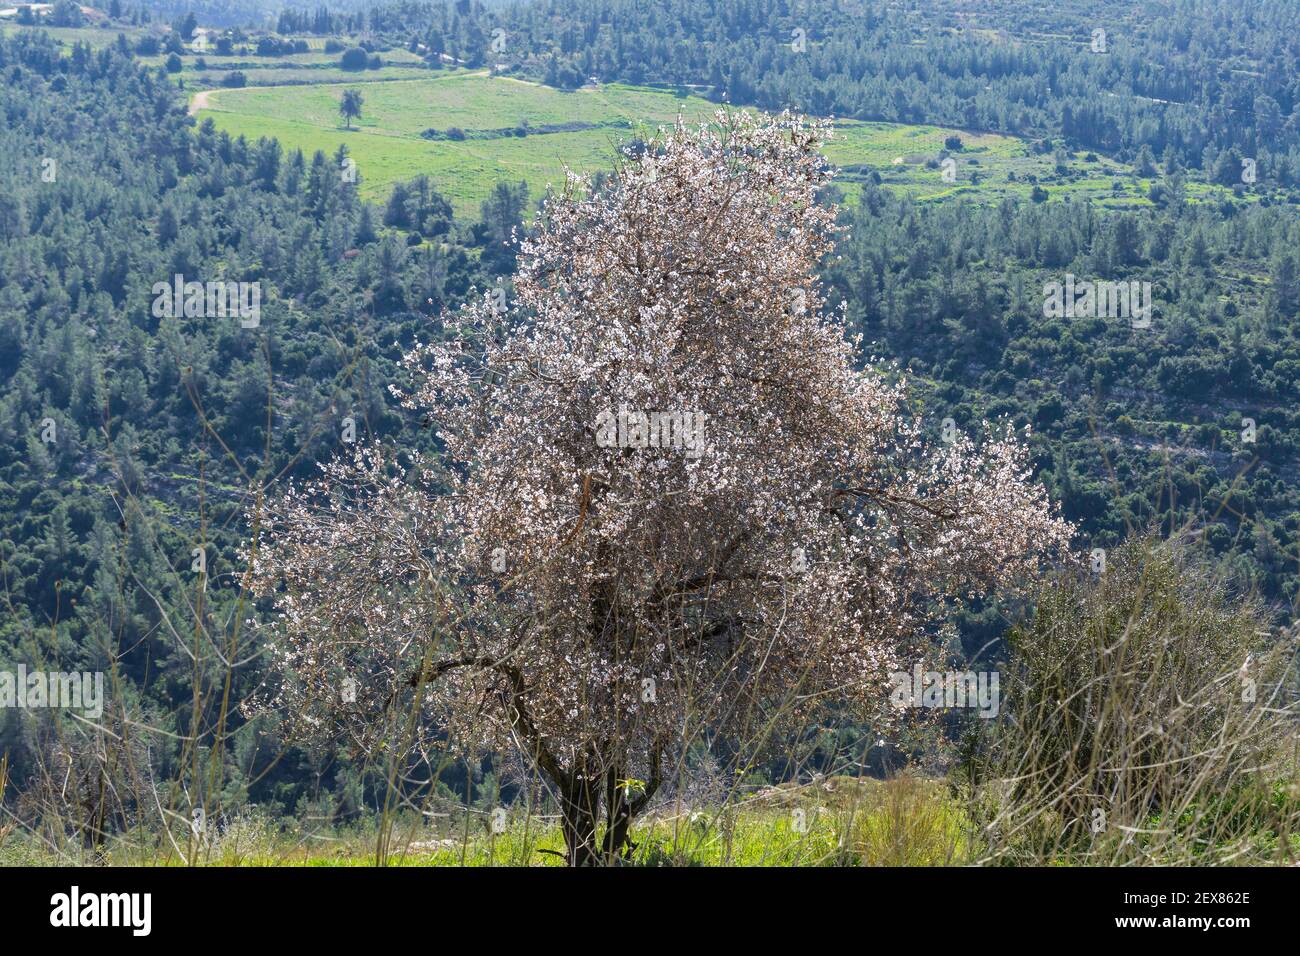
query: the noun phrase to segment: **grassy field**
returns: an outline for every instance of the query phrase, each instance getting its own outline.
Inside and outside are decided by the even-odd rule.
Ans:
[[[306,36],[288,38],[307,42],[310,52],[280,56],[258,56],[251,45],[242,45],[229,55],[220,55],[211,49],[203,53],[189,48],[182,57],[182,71],[175,77],[188,91],[221,87],[222,78],[232,71],[243,72],[251,86],[294,85],[325,83],[356,83],[403,79],[423,75],[429,71],[421,57],[402,48],[393,48],[380,53],[384,66],[377,70],[346,71],[339,68],[340,54],[324,52],[325,37]],[[77,43],[86,43],[94,49],[109,47],[123,34],[133,47],[137,41],[150,33],[150,29],[112,24],[78,27],[26,26],[0,20],[0,33],[12,34],[21,31],[45,31],[67,50]],[[168,57],[164,54],[137,57],[138,63],[154,69],[162,67]],[[343,38],[339,41],[349,46],[353,39]],[[196,68],[200,58],[205,64],[205,69]]]
[[[338,55],[323,53],[323,39],[312,37],[310,53],[261,58],[246,48],[228,56],[205,54],[206,69],[196,69],[197,55],[186,55],[176,81],[194,100],[197,115],[236,136],[278,138],[287,148],[332,153],[345,143],[360,170],[362,195],[370,201],[384,202],[394,183],[422,173],[430,175],[461,216],[474,216],[496,182],[524,180],[534,200],[560,179],[565,165],[584,172],[610,168],[618,146],[636,135],[639,127],[653,128],[681,116],[694,121],[713,114],[714,102],[680,91],[613,84],[567,92],[514,78],[460,70],[430,71],[417,55],[400,48],[382,52],[383,68],[352,73],[338,68]],[[1036,183],[1047,189],[1051,198],[1087,199],[1109,208],[1146,205],[1149,181],[1137,178],[1129,166],[1092,154],[1072,154],[1062,173],[1051,154],[1035,154],[1025,140],[993,133],[968,132],[929,126],[844,120],[836,123],[836,135],[824,151],[839,167],[851,202],[857,194],[852,185],[872,179],[924,202],[964,197],[993,203],[1010,194],[1026,198]],[[119,28],[49,29],[61,43],[88,42],[97,48],[115,42]],[[344,88],[362,88],[365,101],[363,116],[352,131],[343,128],[336,108]],[[956,133],[962,140],[953,182],[945,181],[939,162],[945,139]],[[465,131],[465,140],[421,137],[424,131],[454,128]],[[1187,194],[1194,200],[1223,190],[1190,181]],[[236,70],[245,74],[247,88],[223,88],[223,77]],[[165,56],[139,58],[147,66],[162,67]],[[524,123],[530,130],[525,137],[510,134]],[[143,31],[126,30],[132,41]],[[5,30],[30,29],[7,23]]]
[[[869,867],[1172,865],[1195,863],[1274,865],[1295,859],[1300,850],[1300,835],[1280,827],[1280,814],[1294,797],[1247,811],[1208,804],[1174,818],[1154,815],[1142,825],[1143,837],[1132,841],[1120,830],[1072,842],[1058,842],[1029,827],[1010,842],[977,821],[946,780],[903,774],[887,780],[834,776],[812,782],[763,787],[743,798],[699,808],[668,801],[636,822],[631,835],[635,848],[625,863],[632,866]],[[168,836],[144,829],[114,835],[95,852],[66,838],[56,847],[50,832],[34,833],[0,822],[0,867],[87,864],[110,866],[365,867],[379,863],[379,828],[374,816],[344,827],[273,818],[256,808],[246,808],[212,821],[203,840],[182,825]],[[400,867],[563,867],[563,840],[553,806],[534,811],[522,804],[490,811],[444,804],[438,812],[401,814],[390,821],[383,864]],[[1202,824],[1202,815],[1234,818],[1233,832]],[[1160,835],[1180,835],[1162,843]]]
[[[460,70],[431,71],[417,55],[399,47],[382,52],[383,68],[356,72],[340,70],[337,54],[325,54],[323,37],[309,37],[310,53],[261,58],[246,46],[227,56],[205,53],[206,70],[195,69],[198,56],[189,52],[174,79],[193,99],[198,116],[237,136],[278,138],[287,148],[332,153],[344,143],[359,166],[363,197],[382,203],[395,182],[423,173],[431,176],[461,216],[474,215],[496,182],[526,180],[534,199],[561,179],[564,165],[584,172],[610,168],[618,145],[632,139],[638,128],[706,117],[717,107],[711,101],[685,92],[614,84],[566,92],[519,79]],[[1027,141],[1009,136],[936,127],[848,120],[836,122],[837,134],[824,151],[842,169],[839,181],[855,199],[853,184],[872,179],[921,201],[941,201],[960,196],[993,203],[1008,195],[1026,197],[1037,183],[1053,198],[1087,199],[1109,208],[1147,205],[1150,181],[1138,178],[1129,166],[1092,154],[1071,154],[1062,173],[1051,154],[1035,154]],[[116,26],[72,28],[24,27],[0,23],[0,30],[45,29],[65,46],[84,41],[97,48],[112,44],[122,32],[133,42],[146,30]],[[365,112],[354,130],[343,129],[336,109],[343,88],[362,88]],[[956,133],[962,140],[953,183],[945,180],[938,162],[946,139]],[[1188,196],[1194,201],[1227,193],[1220,188],[1189,181]],[[430,128],[445,132],[451,126],[464,130],[466,140],[424,139],[420,134]],[[223,88],[223,77],[236,70],[245,74],[247,88]],[[140,57],[140,63],[159,69],[166,57]],[[508,134],[525,122],[531,130],[524,138]]]
[[[236,70],[243,73],[249,87],[308,85],[331,83],[352,86],[397,80],[407,80],[419,75],[411,65],[386,65],[377,70],[347,71],[338,67],[336,57],[327,65],[297,65],[290,63],[275,64],[274,58],[260,58],[254,62],[244,61],[238,66],[223,60],[208,59],[206,70],[193,69],[193,61],[187,62],[181,77],[187,91],[210,89],[224,89],[223,80],[226,75]]]
[[[382,201],[395,181],[423,173],[431,176],[461,214],[472,214],[497,181],[526,181],[534,198],[561,180],[564,164],[585,172],[609,167],[617,146],[636,136],[638,128],[670,123],[679,116],[691,121],[709,117],[717,106],[704,98],[673,91],[613,84],[567,92],[513,78],[461,72],[393,82],[367,83],[363,116],[351,131],[342,127],[337,105],[344,89],[361,84],[353,80],[307,86],[213,91],[207,94],[197,115],[234,135],[277,137],[289,148],[332,152],[345,143],[361,171],[363,196]],[[844,170],[842,181],[852,183],[877,174],[885,184],[926,200],[973,193],[991,201],[1009,193],[1028,194],[1030,175],[1043,182],[1058,179],[1051,157],[1031,154],[1026,143],[1011,136],[959,132],[939,127],[841,121],[825,153]],[[1103,159],[1088,162],[1079,157],[1059,187],[1106,203],[1145,202],[1144,192],[1122,165]],[[954,183],[945,182],[938,161],[945,139],[955,133],[963,140]],[[450,127],[465,131],[465,140],[422,138],[421,133],[432,128],[444,134]],[[1115,195],[1112,184],[1125,179],[1127,195]],[[530,131],[525,137],[512,134],[525,123]]]
[[[730,805],[696,809],[668,803],[634,828],[632,864],[643,866],[946,866],[977,862],[982,848],[965,813],[949,796],[944,782],[903,776],[888,781],[835,777],[814,784],[772,786]],[[337,867],[372,866],[377,862],[377,831],[373,821],[347,829],[316,830],[279,825],[254,811],[240,814],[214,829],[214,838],[202,846],[182,833],[176,843],[141,834],[127,834],[106,848],[99,861],[111,865],[322,866]],[[493,832],[490,813],[450,809],[435,827],[417,819],[399,818],[393,822],[385,863],[394,866],[562,866],[563,842],[556,817],[516,806],[507,810],[499,833]],[[51,864],[71,861],[42,847],[40,842],[15,833],[0,840],[0,866]]]
[[[44,25],[36,26],[20,25],[11,20],[0,22],[0,33],[11,34],[25,30],[44,30],[62,45],[69,47],[78,42],[86,43],[95,49],[105,48],[115,43],[119,33],[126,33],[131,39],[141,35],[144,31],[110,26],[106,27],[93,26],[75,27],[52,27]]]

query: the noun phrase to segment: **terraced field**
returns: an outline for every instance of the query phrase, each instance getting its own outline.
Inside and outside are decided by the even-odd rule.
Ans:
[[[82,27],[53,27],[43,24],[38,27],[20,24],[11,19],[0,20],[0,33],[8,34],[39,29],[48,33],[62,45],[69,47],[78,42],[86,43],[96,50],[112,45],[116,40],[119,33],[124,33],[133,38],[143,34],[143,30],[111,28],[90,25]],[[1,8],[9,4],[0,3]]]
[[[324,53],[324,38],[310,37],[310,53],[264,58],[244,48],[229,56],[205,55],[205,69],[196,69],[199,57],[189,53],[174,80],[192,95],[191,111],[235,136],[278,138],[287,148],[330,153],[345,143],[359,167],[363,197],[382,203],[395,182],[423,173],[431,176],[461,215],[473,215],[496,182],[524,180],[535,198],[561,179],[565,164],[582,172],[609,168],[618,145],[679,116],[698,121],[717,108],[707,99],[678,91],[613,84],[567,92],[514,78],[460,70],[431,70],[416,55],[399,48],[383,51],[381,69],[350,72],[338,68],[338,55]],[[828,158],[840,166],[848,202],[857,198],[853,184],[871,179],[927,202],[962,197],[993,202],[1009,194],[1027,196],[1035,184],[1045,186],[1051,198],[1085,198],[1109,207],[1144,205],[1150,181],[1137,178],[1130,168],[1104,157],[1072,155],[1062,174],[1051,155],[1033,153],[1028,142],[1014,137],[925,126],[847,120],[838,122],[836,137],[825,147]],[[44,28],[66,47],[77,41],[107,47],[122,31],[134,42],[145,30],[109,28]],[[362,119],[350,130],[344,128],[336,107],[345,88],[362,89],[365,102]],[[938,161],[946,138],[955,134],[963,141],[953,182],[946,181]],[[235,69],[243,73],[248,87],[229,90],[221,81]],[[1188,196],[1194,200],[1223,190],[1189,181]],[[161,68],[166,57],[139,57],[144,65]],[[9,22],[0,25],[6,31],[34,29]],[[447,138],[451,128],[464,132],[464,139]]]
[[[243,72],[249,86],[300,85],[323,83],[363,83],[411,78],[426,75],[429,71],[422,58],[400,47],[381,51],[382,68],[348,72],[339,67],[340,53],[325,53],[326,38],[315,36],[291,37],[308,44],[310,52],[277,56],[258,56],[249,43],[241,44],[229,55],[220,55],[214,49],[202,52],[189,47],[182,58],[182,71],[174,79],[187,90],[221,88],[224,76],[233,71]],[[152,32],[146,27],[123,27],[117,24],[91,25],[76,28],[22,25],[10,20],[0,20],[0,33],[43,30],[67,50],[77,43],[87,43],[93,50],[115,45],[120,34],[133,46]],[[138,63],[155,69],[164,66],[167,54],[137,56]],[[356,38],[341,38],[344,45],[354,45]]]
[[[608,168],[619,144],[680,116],[690,121],[708,118],[717,106],[704,98],[669,90],[613,84],[566,92],[526,81],[479,72],[458,72],[390,82],[316,84],[305,86],[208,91],[197,116],[234,135],[276,137],[287,147],[331,153],[344,143],[359,166],[365,198],[383,200],[394,182],[423,173],[430,175],[461,214],[474,213],[497,181],[526,181],[534,197],[561,180],[564,165],[585,171]],[[1108,203],[1145,202],[1145,185],[1133,179],[1128,168],[1108,160],[1076,158],[1065,178],[1057,175],[1051,156],[1031,155],[1027,143],[1010,136],[961,132],[937,127],[842,121],[825,153],[844,170],[841,182],[850,183],[871,177],[926,200],[968,194],[993,201],[1008,193],[1028,193],[1033,179]],[[337,112],[343,89],[361,86],[364,98],[363,116],[349,131]],[[954,182],[945,182],[938,160],[946,138],[955,134],[963,139]],[[1114,193],[1115,182],[1123,183],[1123,193]]]

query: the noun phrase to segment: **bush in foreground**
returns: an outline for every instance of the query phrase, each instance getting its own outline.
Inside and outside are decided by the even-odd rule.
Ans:
[[[1010,635],[1011,657],[1003,715],[980,751],[972,747],[965,768],[989,838],[991,857],[1031,863],[1071,859],[1092,863],[1266,861],[1292,858],[1300,804],[1294,797],[1295,686],[1291,645],[1271,636],[1268,617],[1250,597],[1236,595],[1226,580],[1191,556],[1185,545],[1144,539],[1131,542],[1110,555],[1104,572],[1094,581],[1084,572],[1062,576],[1043,591],[1033,619]]]

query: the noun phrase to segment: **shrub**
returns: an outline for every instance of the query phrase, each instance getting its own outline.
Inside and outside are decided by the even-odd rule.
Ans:
[[[941,784],[904,774],[877,785],[863,788],[864,798],[854,817],[850,834],[854,863],[869,866],[946,866],[964,863],[970,850],[968,839],[969,827],[960,809],[946,797]]]
[[[1099,578],[1084,571],[1064,574],[1043,591],[1031,621],[1011,632],[1003,711],[982,754],[968,753],[965,767],[970,780],[984,779],[985,820],[1001,838],[1001,853],[1029,853],[1036,863],[1072,855],[1103,863],[1136,861],[1185,862],[1208,852],[1239,853],[1243,836],[1231,823],[1241,798],[1254,802],[1280,774],[1291,772],[1281,744],[1294,725],[1295,712],[1287,694],[1291,660],[1288,648],[1268,637],[1268,618],[1252,598],[1241,596],[1186,543],[1139,539],[1109,553]],[[1294,816],[1279,828],[1289,833],[1300,820]]]
[[[344,52],[340,60],[340,65],[342,69],[349,70],[364,70],[367,65],[368,59],[366,51],[359,47],[354,47]]]

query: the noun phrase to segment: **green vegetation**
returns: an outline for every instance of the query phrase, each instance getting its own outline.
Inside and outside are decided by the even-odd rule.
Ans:
[[[241,518],[250,484],[306,474],[344,445],[342,419],[353,419],[357,436],[406,433],[405,440],[432,450],[431,435],[387,402],[384,389],[399,376],[395,360],[427,326],[420,307],[437,313],[496,281],[479,262],[483,246],[519,220],[508,203],[488,229],[458,222],[437,195],[415,187],[403,214],[439,241],[414,250],[385,228],[344,173],[346,156],[287,154],[273,141],[251,145],[194,125],[164,72],[142,69],[115,49],[61,58],[53,41],[32,30],[0,42],[6,179],[0,203],[0,662],[104,672],[106,693],[122,705],[111,721],[155,720],[182,699],[200,704],[193,718],[221,736],[233,752],[256,753],[255,727],[221,711],[228,668],[206,653],[191,655],[159,617],[180,620],[199,586],[204,631],[224,645],[240,641],[238,547],[247,537]],[[159,315],[153,286],[175,277],[262,283],[258,328],[242,328],[238,317]],[[41,780],[60,721],[0,708],[0,755],[8,754],[9,795],[21,788],[26,812],[42,812]],[[147,762],[165,780],[208,759],[173,735],[156,741]],[[290,810],[306,793],[278,783],[298,775],[290,762],[253,787]],[[192,578],[193,549],[206,550],[208,581]],[[278,412],[268,425],[266,399],[274,381]],[[247,672],[234,678],[234,700],[248,693]],[[66,132],[53,142],[39,130],[47,122]],[[93,749],[62,751],[93,762]],[[164,805],[183,797],[177,790],[161,795]],[[96,122],[81,123],[89,102]]]
[[[632,831],[638,848],[629,863],[636,866],[958,866],[976,859],[979,845],[966,815],[940,782],[904,775],[885,782],[834,776],[808,784],[764,788],[726,807],[700,811],[670,806]],[[168,847],[140,834],[106,850],[102,860],[109,865],[182,865],[193,855],[194,864],[224,866],[374,866],[377,832],[365,824],[329,833],[287,828],[254,809],[229,821],[211,844]],[[492,812],[465,812],[448,806],[443,827],[433,829],[407,816],[394,823],[386,864],[392,866],[560,866],[563,843],[555,818],[515,808],[494,827]],[[55,863],[60,859],[21,839],[0,843],[0,865]]]
[[[1236,183],[1241,167],[1218,163],[1222,154],[1257,158],[1268,188],[1300,185],[1300,106],[1294,96],[1300,12],[1293,3],[1270,3],[1244,10],[1210,0],[1164,0],[1142,5],[1102,0],[1053,7],[1033,0],[999,0],[972,11],[967,4],[936,0],[918,6],[759,2],[738,7],[729,0],[655,0],[649,3],[576,0],[562,5],[517,3],[501,11],[470,3],[402,1],[381,6],[373,18],[391,38],[472,68],[486,65],[569,90],[591,81],[662,85],[769,111],[787,109],[840,118],[995,131],[1032,138],[1060,135],[1079,148],[1130,160],[1145,146],[1162,161],[1172,157],[1183,167],[1223,173]],[[346,21],[285,13],[280,32],[338,30]],[[506,49],[490,52],[486,41],[503,23],[508,25]]]
[[[1011,632],[1005,693],[1009,711],[992,727],[972,727],[965,767],[972,816],[979,819],[990,859],[1037,863],[1044,857],[1097,864],[1259,862],[1300,849],[1300,809],[1292,703],[1296,679],[1294,648],[1270,632],[1265,614],[1202,561],[1193,560],[1186,541],[1168,543],[1136,538],[1110,554],[1104,571],[1062,575],[1041,593],[1033,619]]]
[[[141,31],[121,30],[99,27],[56,27],[45,25],[38,27],[20,25],[12,21],[0,21],[0,35],[16,35],[24,33],[43,32],[47,34],[62,46],[69,49],[74,45],[80,43],[85,44],[94,49],[102,49],[112,46],[116,41],[119,31],[127,34],[143,35]]]
[[[726,740],[693,751],[681,787],[634,836],[638,864],[1278,863],[1300,854],[1295,755],[1203,686],[1236,688],[1246,651],[1294,697],[1294,648],[1261,635],[1293,634],[1300,594],[1300,21],[1295,4],[1088,0],[1083,9],[1009,0],[986,3],[739,5],[721,0],[568,0],[489,9],[475,2],[381,3],[364,26],[354,11],[286,10],[274,36],[250,28],[256,4],[177,1],[150,19],[137,6],[99,26],[0,26],[0,666],[103,671],[109,705],[100,731],[58,714],[0,710],[0,865],[77,860],[327,865],[394,863],[556,864],[561,839],[527,772],[493,754],[453,760],[425,787],[435,822],[401,812],[384,819],[389,777],[345,751],[305,752],[237,706],[276,677],[259,641],[268,610],[242,593],[249,522],[259,496],[354,448],[343,428],[439,458],[436,430],[395,402],[402,352],[440,331],[435,317],[498,286],[509,294],[515,251],[509,240],[565,166],[603,174],[654,125],[708,116],[720,103],[836,116],[837,137],[827,146],[846,232],[821,274],[827,294],[874,356],[907,377],[924,401],[923,430],[974,432],[986,418],[1031,426],[1036,474],[1079,528],[1079,552],[1107,549],[1111,569],[1099,584],[1068,575],[1041,601],[964,605],[928,653],[958,668],[975,658],[1006,667],[1007,720],[977,734],[953,715],[888,736],[844,713],[774,743],[761,763],[736,765]],[[1151,282],[1156,309],[1150,329],[1110,318],[1045,316],[1043,286],[1066,277]],[[262,323],[154,314],[153,285],[174,276],[261,283]],[[1211,755],[1190,776],[1097,759],[1149,748],[1162,768],[1174,759],[1147,726],[1186,718],[1175,691],[1214,719],[1185,728]],[[1006,784],[1023,759],[1094,796],[1107,793],[1109,829],[1092,833],[1093,803]],[[1086,708],[1028,720],[1017,709],[1091,684],[1123,727]],[[1116,550],[1146,532],[1187,538],[1192,556]],[[196,807],[211,811],[214,844],[197,855],[186,824]],[[211,51],[182,42],[189,7],[217,31]],[[344,89],[361,89],[365,107],[348,130],[338,110]],[[1227,754],[1207,742],[1223,731],[1266,747]],[[510,45],[491,56],[491,31],[508,17]],[[366,69],[344,70],[340,58],[354,46],[366,51]],[[1088,49],[1094,21],[1109,31],[1105,56]],[[499,804],[511,807],[504,834],[484,825]],[[1106,656],[1122,640],[1133,657]]]
[[[345,143],[363,177],[362,196],[377,200],[386,196],[395,182],[427,173],[460,214],[473,213],[498,181],[526,181],[533,196],[543,195],[547,186],[561,183],[564,164],[586,173],[610,168],[618,147],[680,117],[693,122],[709,118],[718,106],[702,98],[659,89],[613,84],[565,92],[536,83],[478,72],[370,86],[366,95],[366,115],[352,132],[340,127],[337,105],[346,85],[323,84],[304,87],[226,91],[204,94],[197,114],[233,136],[277,138],[289,148],[332,152]],[[825,153],[844,170],[844,184],[877,180],[921,200],[973,195],[986,202],[1008,195],[1027,195],[1033,182],[1050,183],[1077,198],[1093,198],[1105,205],[1148,205],[1146,185],[1115,161],[1074,157],[1058,175],[1052,155],[1035,154],[1028,143],[998,134],[973,134],[935,127],[843,121]],[[949,154],[944,141],[958,135],[962,147],[953,152],[956,182],[945,183],[940,161]],[[463,130],[464,140],[447,139],[447,130]]]

